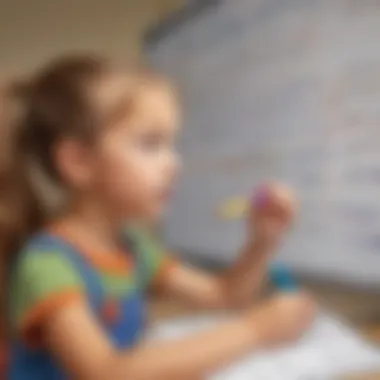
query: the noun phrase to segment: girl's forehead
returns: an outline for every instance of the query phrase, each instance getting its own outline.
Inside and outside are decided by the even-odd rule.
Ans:
[[[125,125],[131,126],[141,124],[177,125],[179,121],[179,109],[176,97],[174,92],[170,85],[164,81],[139,80],[127,77],[122,80],[116,81],[109,81],[102,90],[102,103],[101,107],[112,112],[112,117],[116,123],[121,122]]]
[[[173,115],[173,113],[178,113],[178,106],[177,101],[173,92],[168,85],[158,84],[148,84],[140,88],[136,95],[134,99],[134,107],[137,112],[139,111],[143,113],[149,114],[156,113],[165,116],[165,114]]]
[[[152,86],[150,87],[142,88],[140,92],[136,96],[132,112],[132,117],[131,121],[135,121],[136,124],[156,124],[157,126],[173,128],[179,124],[180,114],[180,110],[175,95],[169,86]]]

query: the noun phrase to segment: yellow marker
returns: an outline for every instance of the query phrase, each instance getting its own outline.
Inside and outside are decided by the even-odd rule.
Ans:
[[[236,197],[228,200],[222,203],[218,209],[218,218],[225,220],[232,220],[241,218],[248,212],[249,203],[246,198],[242,197]]]

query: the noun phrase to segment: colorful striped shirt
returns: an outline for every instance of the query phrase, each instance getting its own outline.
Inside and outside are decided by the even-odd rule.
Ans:
[[[20,339],[29,345],[40,345],[39,328],[45,320],[58,310],[66,305],[78,302],[86,302],[86,291],[84,282],[80,274],[71,261],[62,253],[60,249],[53,246],[49,246],[43,249],[39,248],[38,252],[23,252],[16,264],[11,279],[10,290],[9,313],[12,333],[16,339]],[[95,252],[87,252],[79,247],[78,251],[85,255],[87,260],[96,270],[99,274],[106,298],[110,300],[108,307],[104,311],[108,318],[115,318],[117,313],[114,307],[117,303],[111,301],[125,298],[129,293],[134,291],[137,285],[143,282],[145,287],[149,288],[164,277],[172,263],[165,254],[164,250],[151,235],[144,230],[135,230],[128,230],[128,236],[133,243],[133,248],[143,263],[143,274],[134,269],[134,262],[130,254],[126,253],[106,255]],[[27,251],[35,248],[26,247]]]

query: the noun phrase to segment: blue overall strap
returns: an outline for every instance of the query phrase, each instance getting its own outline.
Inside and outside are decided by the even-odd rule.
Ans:
[[[104,298],[104,291],[99,276],[93,268],[87,262],[79,250],[74,246],[60,237],[49,233],[45,233],[35,237],[32,241],[32,246],[37,248],[58,249],[65,257],[69,259],[72,264],[79,272],[85,284],[88,297],[89,297],[90,303],[95,312],[100,312]]]

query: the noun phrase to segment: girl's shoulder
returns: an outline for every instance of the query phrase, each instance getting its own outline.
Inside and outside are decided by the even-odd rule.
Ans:
[[[59,308],[72,302],[76,302],[84,297],[85,285],[80,274],[75,266],[65,253],[63,247],[53,239],[48,232],[41,232],[30,238],[21,249],[13,265],[10,280],[9,308],[11,325],[14,332],[28,335],[35,328],[46,318]]]
[[[45,276],[61,278],[63,276],[75,272],[73,263],[68,256],[64,241],[54,235],[49,231],[42,231],[30,237],[30,238],[19,251],[18,255],[16,255],[13,267],[13,274],[26,274],[24,273],[35,272],[41,274],[46,272]]]

